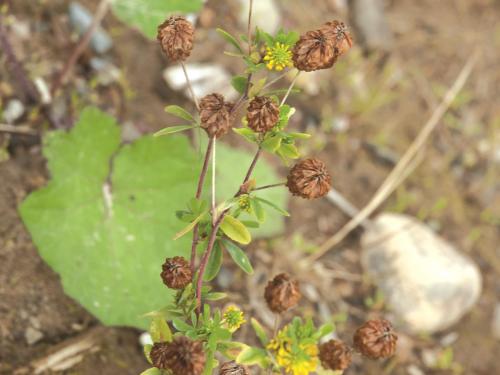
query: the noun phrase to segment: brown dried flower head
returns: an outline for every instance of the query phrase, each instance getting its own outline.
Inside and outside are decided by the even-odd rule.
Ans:
[[[352,47],[352,39],[344,23],[336,20],[326,23],[317,30],[310,31],[300,37],[293,50],[293,57],[294,65],[297,69],[308,72],[323,69],[327,69],[333,66],[339,56],[343,54]]]
[[[300,37],[293,49],[293,58],[294,66],[299,70],[308,72],[323,69],[327,69],[333,66],[337,58],[337,54],[335,48],[332,37],[327,35],[323,29],[310,31]]]
[[[377,320],[369,320],[356,330],[354,337],[354,345],[355,349],[365,356],[372,359],[384,358],[392,356],[395,352],[396,349],[397,337],[393,330],[391,323],[389,321],[382,319]]]
[[[215,137],[219,138],[227,133],[231,127],[231,111],[233,104],[224,101],[224,96],[214,93],[203,97],[200,103],[200,114],[201,126],[207,133],[211,137]]]
[[[316,158],[309,158],[297,163],[290,171],[287,177],[287,186],[292,194],[307,199],[313,199],[325,196],[331,188],[331,177],[326,168],[325,164],[320,160]]]
[[[352,47],[353,43],[351,35],[348,31],[347,26],[343,22],[336,20],[325,23],[321,28],[325,34],[333,43],[336,52],[337,58],[345,53]]]
[[[334,340],[329,340],[328,342],[324,343],[319,346],[319,357],[324,368],[336,371],[341,370],[345,370],[350,366],[352,359],[352,349],[344,343],[340,341]]]
[[[183,17],[177,16],[172,16],[160,25],[158,28],[157,38],[165,54],[173,61],[184,61],[189,57],[193,48],[194,30],[193,25]]]
[[[226,362],[220,367],[219,374],[220,375],[250,375],[248,368],[235,362],[236,361],[228,361],[230,362]]]
[[[272,129],[279,121],[279,112],[280,112],[278,104],[274,102],[271,98],[263,96],[256,96],[250,103],[248,107],[247,117],[248,123],[248,127],[254,131],[260,133],[265,133]]]
[[[167,369],[171,371],[173,375],[201,375],[203,372],[205,364],[205,354],[203,349],[203,345],[201,341],[194,341],[183,336],[174,338],[173,342],[167,343],[155,343],[150,353],[150,357],[154,367],[161,369]]]
[[[292,280],[288,274],[282,273],[274,277],[266,286],[264,296],[270,310],[276,313],[281,313],[297,305],[301,297],[301,294],[298,281],[296,280]]]
[[[172,289],[182,289],[186,287],[192,280],[192,272],[189,264],[187,260],[181,256],[177,256],[172,258],[167,258],[162,266],[161,277],[165,285]]]

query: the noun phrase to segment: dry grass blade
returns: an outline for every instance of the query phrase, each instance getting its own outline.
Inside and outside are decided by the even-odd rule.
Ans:
[[[449,88],[440,104],[434,111],[429,119],[413,142],[377,191],[369,203],[354,217],[347,223],[334,235],[319,247],[318,251],[307,258],[307,261],[312,262],[318,259],[339,243],[353,230],[366,220],[379,206],[405,179],[410,173],[407,172],[412,161],[425,144],[427,140],[467,81],[479,56],[479,52],[477,50],[468,60],[460,72],[452,86]]]

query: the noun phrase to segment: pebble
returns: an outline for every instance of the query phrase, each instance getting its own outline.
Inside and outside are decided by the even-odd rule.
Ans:
[[[414,333],[432,333],[445,330],[460,320],[478,301],[481,291],[481,274],[475,263],[433,232],[428,226],[407,215],[385,213],[378,216],[363,235],[361,260],[364,270],[386,297],[386,300],[402,330]]]
[[[231,76],[229,72],[219,65],[211,64],[203,64],[195,63],[186,65],[186,69],[194,91],[196,96],[200,98],[215,92],[220,93],[225,96],[226,99],[231,100],[236,99],[238,93],[234,90],[230,84]],[[190,94],[182,68],[176,64],[164,70],[163,76],[168,85],[173,89],[179,91],[183,91],[186,96],[191,98]]]
[[[11,124],[15,122],[17,120],[23,115],[25,111],[25,107],[24,105],[20,100],[16,99],[12,99],[8,101],[2,114],[3,119],[6,123]]]
[[[30,326],[26,329],[25,334],[25,339],[28,345],[32,345],[39,341],[43,338],[43,333],[37,329]]]
[[[92,23],[93,19],[92,13],[85,7],[78,2],[71,2],[69,6],[69,16],[70,22],[73,27],[78,33],[79,35],[83,35],[88,29]],[[108,34],[102,27],[98,27],[96,31],[93,34],[90,44],[92,49],[99,54],[103,54],[107,52],[111,49],[113,44],[111,38]]]

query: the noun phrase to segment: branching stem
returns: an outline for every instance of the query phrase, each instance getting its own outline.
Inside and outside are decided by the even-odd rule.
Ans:
[[[265,185],[258,187],[254,188],[253,191],[265,190],[266,189],[277,187],[285,186],[286,184],[286,182],[282,182],[280,183]]]
[[[288,98],[299,76],[301,72],[299,71],[298,70],[290,85],[284,97],[283,98],[281,103],[280,106],[284,105],[284,104]]]

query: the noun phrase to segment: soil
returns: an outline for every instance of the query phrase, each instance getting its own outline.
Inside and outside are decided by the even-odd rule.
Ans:
[[[305,153],[319,155],[330,164],[335,187],[359,207],[365,205],[418,132],[469,56],[477,50],[481,55],[471,79],[427,147],[422,164],[379,210],[402,212],[419,217],[477,262],[484,278],[483,293],[475,309],[451,329],[431,337],[400,336],[398,358],[387,362],[358,361],[345,374],[409,374],[415,366],[426,374],[456,374],[489,375],[499,373],[500,341],[491,334],[494,309],[500,302],[500,259],[498,251],[500,207],[498,147],[500,116],[499,28],[500,2],[492,0],[388,1],[387,17],[395,38],[390,55],[364,54],[358,47],[343,66],[315,77],[320,92],[305,99],[290,98],[299,111],[291,126],[314,133],[314,140]],[[0,162],[0,374],[29,374],[51,354],[92,340],[91,349],[82,351],[61,373],[74,374],[138,374],[147,367],[138,339],[139,331],[121,328],[106,328],[64,293],[57,275],[41,260],[18,214],[17,206],[30,192],[44,185],[48,178],[38,136],[13,135],[8,138],[8,159]],[[228,265],[224,272],[232,278],[230,297],[241,304],[248,314],[266,320],[260,294],[269,275],[285,270],[298,275],[305,290],[304,314],[326,316],[345,311],[351,318],[338,324],[338,336],[348,340],[358,322],[385,312],[383,301],[377,300],[375,288],[363,278],[359,257],[359,229],[304,273],[299,260],[336,232],[349,218],[325,201],[309,202],[292,198],[289,208],[291,214],[284,236],[255,242],[249,250],[257,271],[250,280]],[[63,93],[64,114],[62,125],[69,128],[80,106],[94,102],[132,125],[137,133],[150,133],[170,121],[163,109],[166,103],[194,108],[188,100],[165,85],[161,74],[166,63],[157,46],[109,15],[104,26],[113,33],[112,62],[127,74],[123,82],[97,87],[93,94],[81,85],[95,77],[89,67],[90,51],[81,59]],[[50,82],[68,57],[74,44],[68,23],[67,0],[54,0],[41,6],[30,0],[9,1],[11,14],[37,31],[27,39],[12,38],[16,53],[30,74],[42,75]],[[195,49],[193,61],[211,61],[223,45],[209,29],[220,25],[229,30],[236,29],[236,7],[227,8],[227,0],[210,0],[201,18],[203,26],[196,37],[203,47]],[[310,0],[291,5],[279,1],[287,27],[307,30],[328,14],[344,16],[336,1]],[[3,63],[0,69],[0,95],[2,102],[14,96],[24,97],[22,88]],[[430,353],[441,353],[449,346],[453,350],[453,364],[439,369],[425,362]],[[20,119],[35,129],[48,126],[34,112]],[[214,59],[236,74],[238,69],[226,55]],[[7,135],[0,133],[0,152],[7,143]],[[375,100],[365,101],[363,92],[375,93]],[[331,126],[340,120],[347,124],[346,130]],[[81,2],[94,10],[97,1],[87,0]],[[239,333],[252,341],[252,334],[245,328]],[[357,84],[345,78],[354,72]]]

